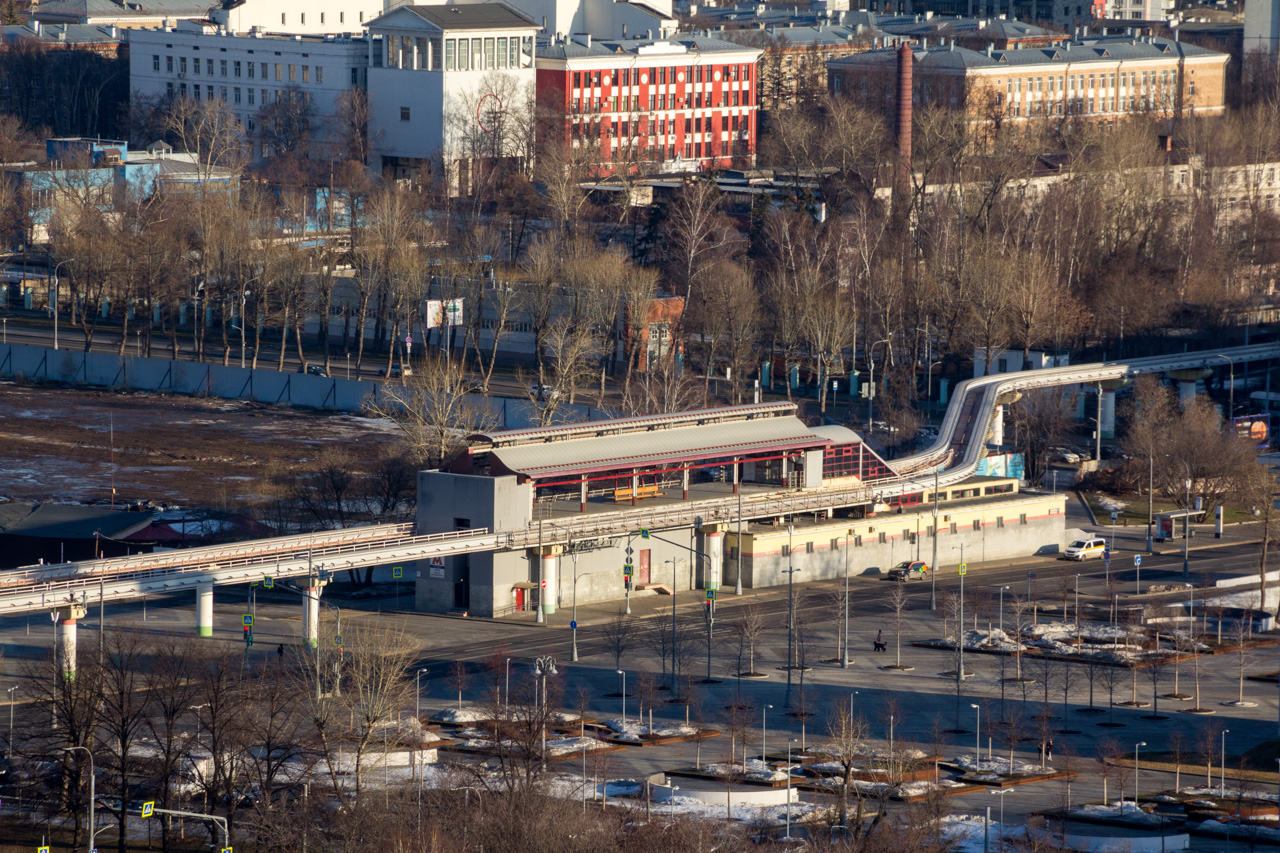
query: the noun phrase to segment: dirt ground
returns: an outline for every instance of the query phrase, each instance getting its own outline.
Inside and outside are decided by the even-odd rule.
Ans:
[[[120,393],[0,382],[0,500],[9,499],[91,503],[110,498],[114,479],[117,502],[152,501],[199,507],[234,507],[261,496],[258,485],[275,466],[303,467],[327,446],[341,445],[358,460],[372,460],[393,441],[396,429],[390,422],[346,414],[328,414],[241,401],[136,393]]]

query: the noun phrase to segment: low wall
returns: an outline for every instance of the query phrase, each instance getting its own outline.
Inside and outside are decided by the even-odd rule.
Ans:
[[[281,372],[270,368],[245,368],[199,362],[50,348],[18,344],[0,344],[0,377],[92,386],[102,388],[248,400],[332,411],[359,412],[367,400],[377,402],[385,386],[379,382]],[[537,425],[535,405],[529,400],[471,395],[472,402],[490,409],[505,430]],[[604,413],[589,406],[561,405],[557,412],[572,421],[604,418]]]

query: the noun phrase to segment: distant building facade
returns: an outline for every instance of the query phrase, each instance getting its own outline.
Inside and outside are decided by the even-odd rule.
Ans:
[[[547,111],[563,116],[565,141],[605,174],[621,164],[657,164],[677,170],[714,168],[755,162],[757,125],[756,66],[760,50],[701,35],[683,34],[666,39],[594,40],[586,35],[539,48],[537,64],[538,103]]]
[[[1040,118],[1072,116],[1111,123],[1135,114],[1214,116],[1224,112],[1226,55],[1170,39],[1106,34],[1099,36],[1062,40],[1047,48],[975,51],[950,42],[912,44],[914,102],[919,106],[938,104],[969,109],[975,120],[1017,122]],[[832,94],[855,99],[893,114],[898,52],[892,45],[827,63]]]

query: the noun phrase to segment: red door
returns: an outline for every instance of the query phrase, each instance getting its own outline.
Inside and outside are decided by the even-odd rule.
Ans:
[[[648,548],[639,552],[639,563],[637,572],[636,585],[650,584],[650,558],[651,552]]]
[[[515,591],[515,607],[517,612],[524,612],[525,594],[525,590],[518,587]]]

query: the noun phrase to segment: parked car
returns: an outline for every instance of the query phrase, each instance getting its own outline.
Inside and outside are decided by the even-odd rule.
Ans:
[[[394,363],[390,368],[384,367],[378,369],[378,377],[397,379],[406,376],[412,376],[412,369]]]
[[[905,582],[918,579],[922,580],[927,576],[928,566],[924,561],[905,561],[889,571],[887,579],[898,582]]]
[[[529,386],[529,394],[537,400],[542,401],[555,401],[561,396],[561,392],[557,387],[535,384]]]
[[[1078,453],[1069,448],[1063,447],[1050,448],[1050,460],[1056,462],[1062,462],[1070,464],[1075,464],[1080,462],[1081,458]]]
[[[1107,549],[1106,540],[1100,537],[1092,537],[1084,539],[1073,540],[1064,551],[1064,557],[1069,560],[1082,561],[1089,559],[1102,559]]]
[[[322,365],[305,364],[299,366],[297,373],[322,377],[328,377],[328,373]]]

